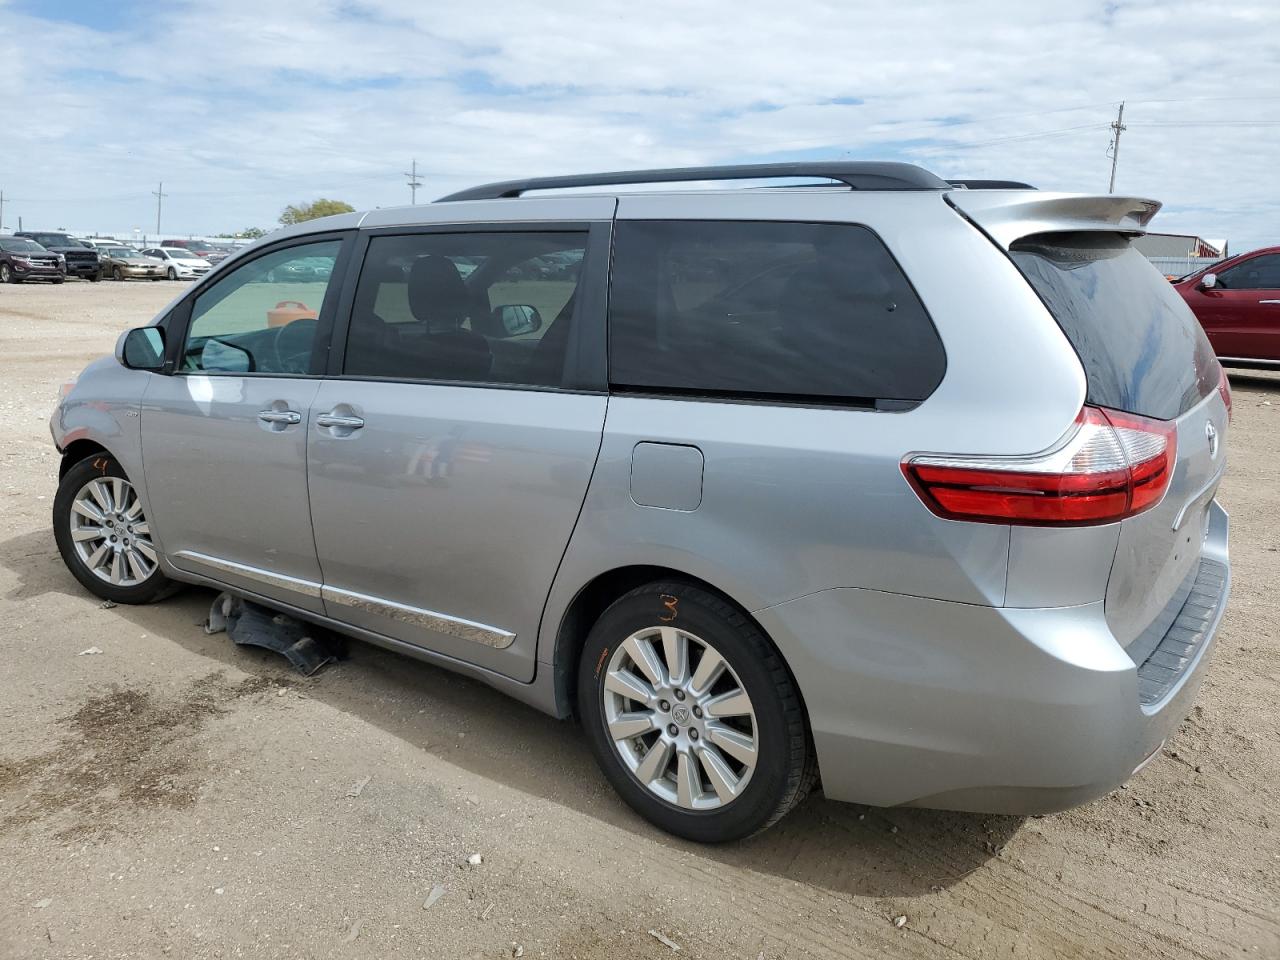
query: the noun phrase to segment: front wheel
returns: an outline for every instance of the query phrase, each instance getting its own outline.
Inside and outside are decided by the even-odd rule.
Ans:
[[[178,279],[176,270],[172,267],[170,267],[167,272],[167,277],[169,280],[174,281]]]
[[[9,264],[5,263],[0,263],[0,283],[14,283],[18,282]]]
[[[578,706],[593,752],[612,785],[635,811],[666,831],[698,842],[722,842],[746,837],[773,824],[804,798],[816,778],[816,765],[799,693],[777,651],[751,620],[722,597],[687,583],[665,582],[638,587],[611,605],[593,627],[583,650],[578,677]]]
[[[125,275],[122,267],[116,266],[114,269],[113,274],[115,281],[121,282],[125,280]]]
[[[142,604],[161,599],[175,591],[178,586],[161,572],[149,524],[136,491],[117,461],[107,453],[91,455],[70,468],[60,482],[53,506],[54,537],[65,564],[80,583],[97,596],[119,603]]]
[[[87,278],[90,282],[94,283],[99,282],[102,278],[101,272],[96,272]]]

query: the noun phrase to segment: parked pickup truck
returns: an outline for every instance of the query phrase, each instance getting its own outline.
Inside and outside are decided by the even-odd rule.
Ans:
[[[94,247],[65,233],[59,232],[29,231],[18,231],[13,236],[26,238],[39,244],[49,251],[62,254],[66,262],[66,274],[95,282],[101,279],[101,264],[98,253]]]

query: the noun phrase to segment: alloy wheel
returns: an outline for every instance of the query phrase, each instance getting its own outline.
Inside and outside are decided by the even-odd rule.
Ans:
[[[95,478],[86,483],[75,496],[70,513],[70,535],[76,554],[88,570],[104,582],[117,586],[137,586],[157,572],[157,553],[151,539],[150,529],[136,491],[128,481],[118,477],[104,476]]]
[[[757,765],[758,733],[753,703],[734,670],[710,643],[687,631],[670,626],[655,626],[632,633],[613,652],[608,663],[603,692],[603,716],[611,742],[627,769],[650,793],[683,809],[698,811],[721,809],[743,793]]]

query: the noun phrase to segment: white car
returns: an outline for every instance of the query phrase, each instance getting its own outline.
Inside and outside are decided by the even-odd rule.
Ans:
[[[153,247],[142,250],[142,255],[164,261],[166,265],[166,275],[169,280],[184,279],[193,279],[205,275],[211,268],[211,262],[195,256],[185,249],[165,247]]]

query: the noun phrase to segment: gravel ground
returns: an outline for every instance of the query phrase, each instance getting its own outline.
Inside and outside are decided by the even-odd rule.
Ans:
[[[1220,496],[1232,516],[1235,591],[1201,700],[1162,755],[1121,791],[1065,814],[1031,819],[856,807],[812,797],[777,828],[738,845],[708,849],[668,838],[631,815],[598,774],[578,730],[439,670],[353,643],[352,659],[308,681],[291,675],[277,658],[239,649],[198,629],[213,594],[193,588],[155,607],[103,609],[64,571],[48,525],[57,465],[46,422],[59,383],[112,346],[119,331],[145,321],[179,288],[176,283],[71,283],[0,287],[0,408],[8,425],[0,452],[0,957],[450,957],[661,958],[674,953],[658,933],[690,957],[1280,957],[1280,742],[1276,692],[1280,671],[1280,375],[1236,375],[1231,467]]]

